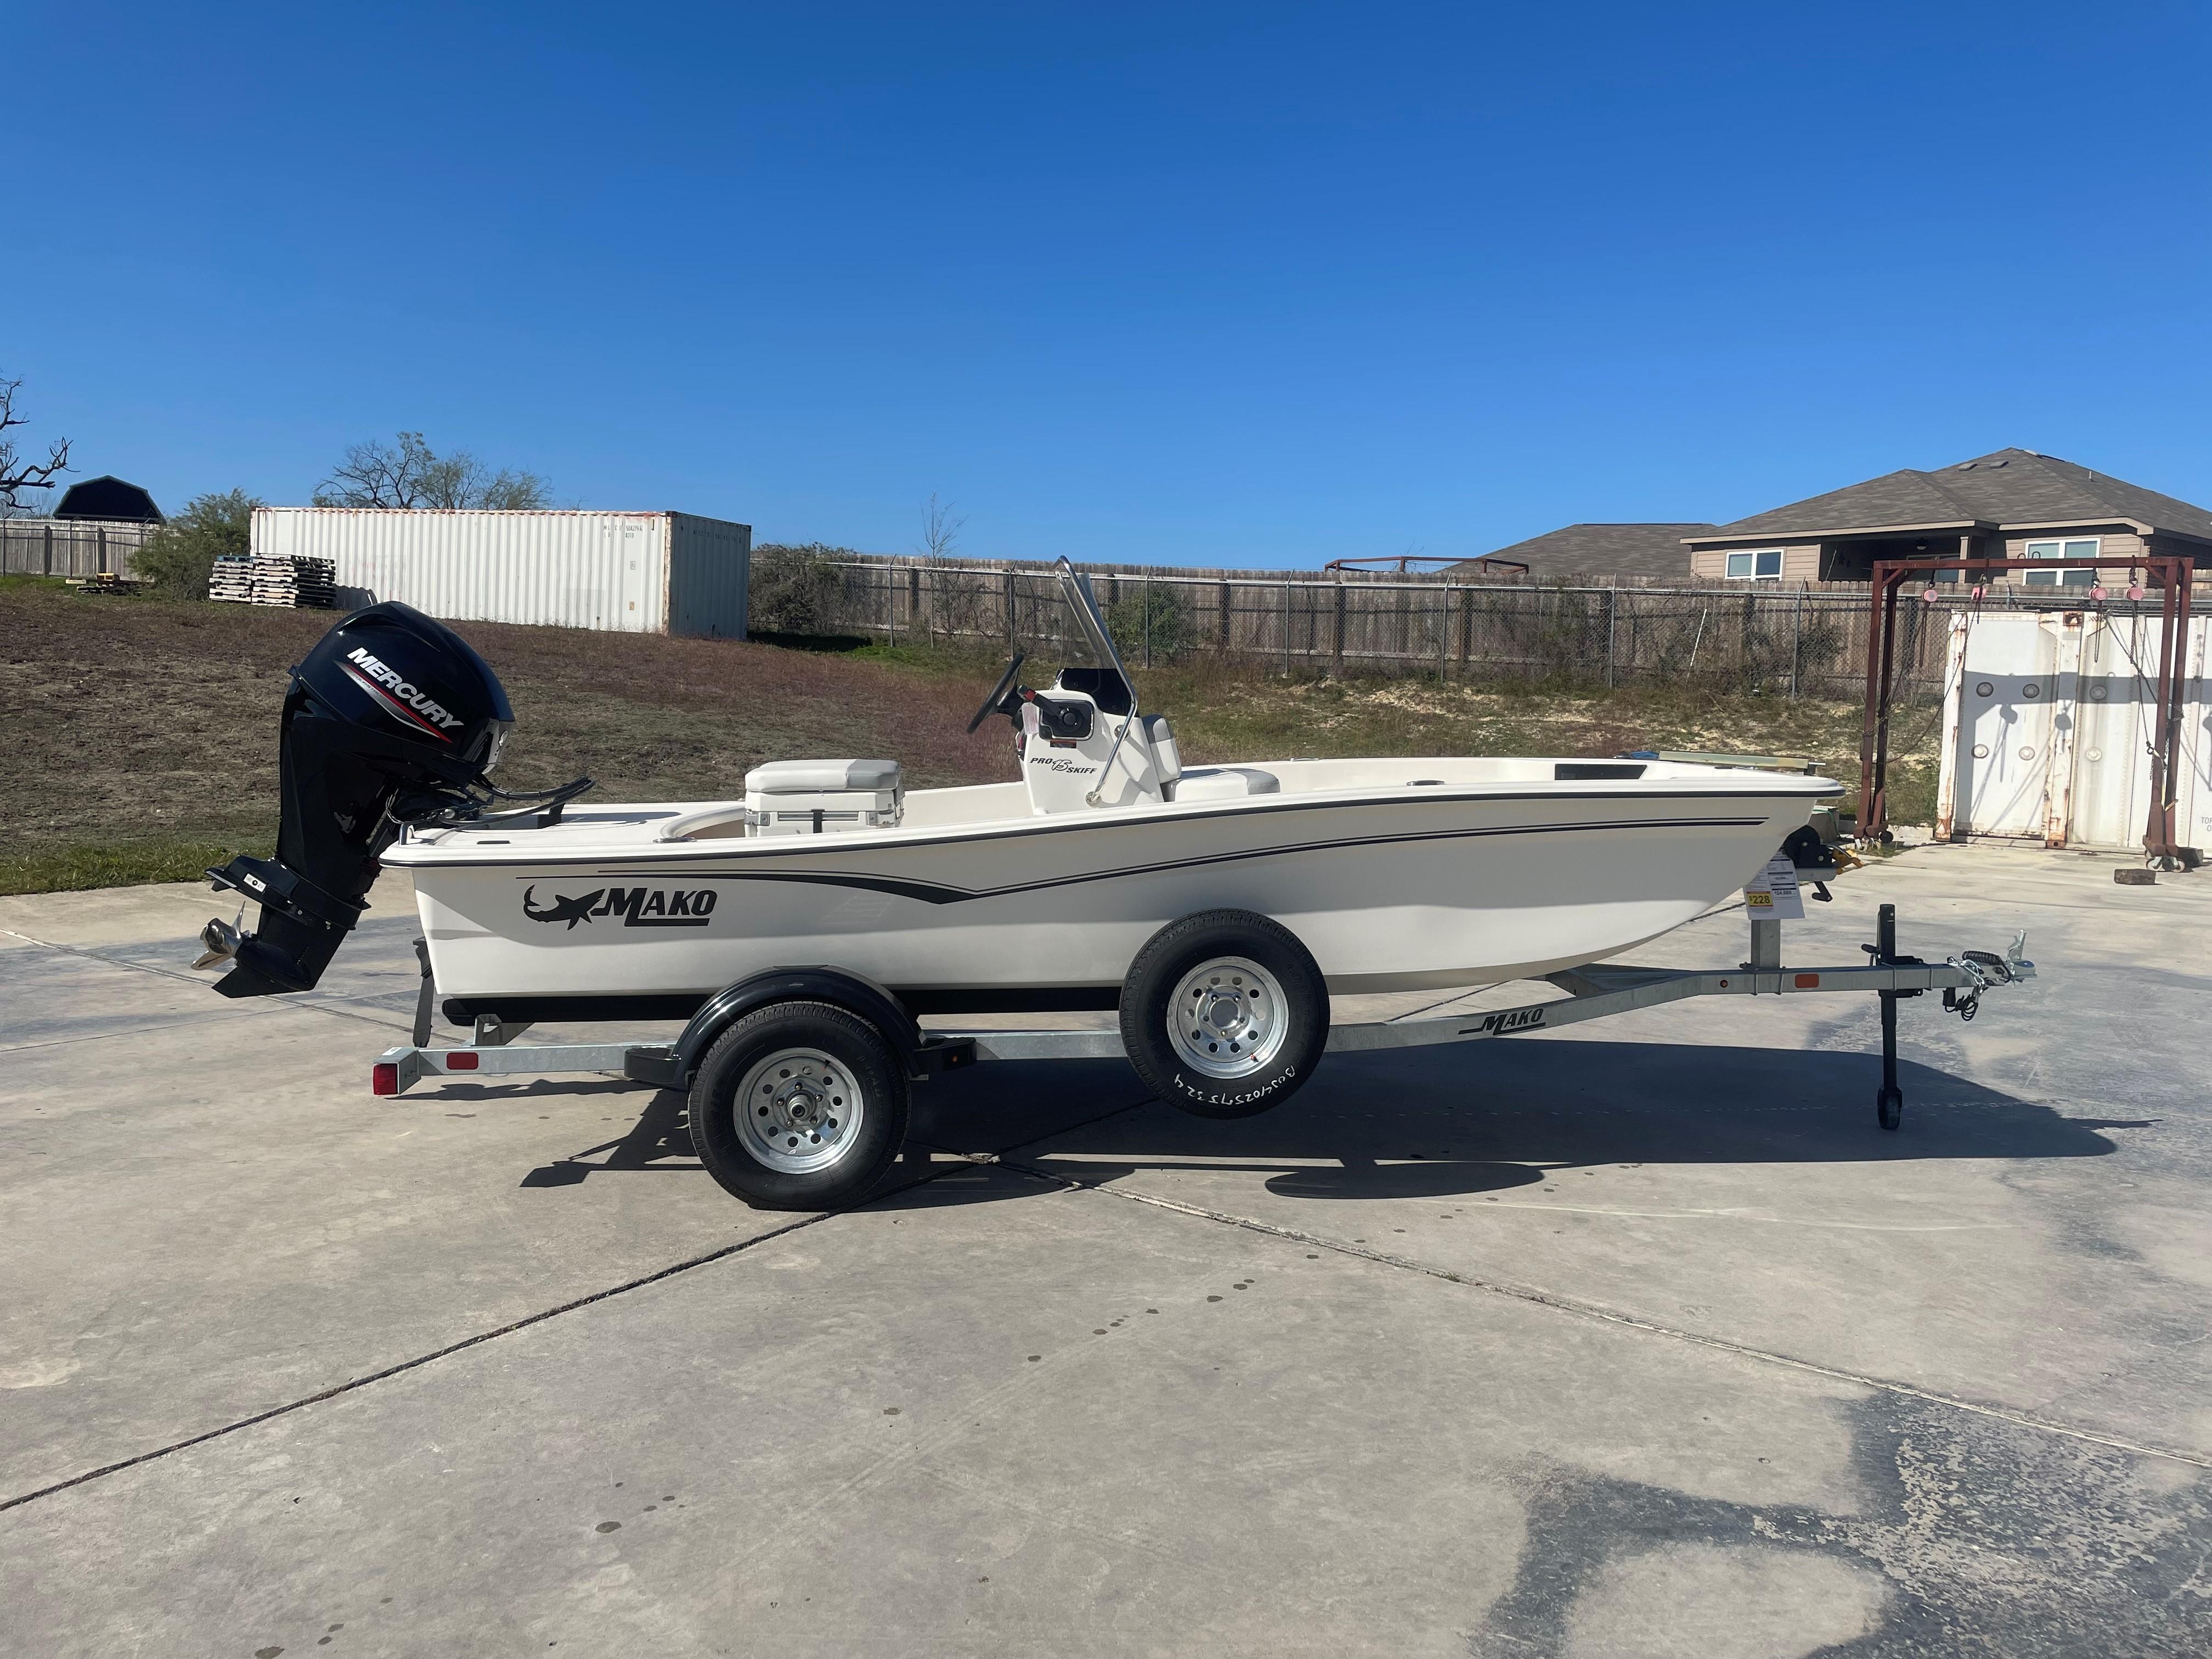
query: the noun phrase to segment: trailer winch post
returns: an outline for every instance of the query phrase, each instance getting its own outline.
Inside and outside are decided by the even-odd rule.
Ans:
[[[1781,921],[1778,918],[1753,916],[1750,923],[1751,942],[1750,957],[1744,965],[1751,969],[1778,969],[1782,967],[1781,947]]]

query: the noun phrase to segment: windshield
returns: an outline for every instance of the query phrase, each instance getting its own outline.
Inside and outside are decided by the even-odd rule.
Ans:
[[[1068,689],[1089,692],[1104,713],[1127,715],[1136,710],[1136,690],[1118,655],[1086,574],[1076,572],[1064,556],[1055,562],[1054,570],[1075,634],[1066,643],[1069,665],[1061,669],[1060,682]]]

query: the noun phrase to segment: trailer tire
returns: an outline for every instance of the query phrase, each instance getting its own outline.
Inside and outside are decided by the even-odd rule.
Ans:
[[[1269,917],[1249,911],[1224,909],[1194,914],[1164,927],[1138,953],[1126,977],[1120,1001],[1120,1024],[1124,1047],[1140,1079],[1161,1099],[1195,1115],[1218,1119],[1243,1118],[1271,1109],[1304,1085],[1325,1048],[1330,1017],[1326,981],[1310,952],[1291,932]]]
[[[699,1066],[688,1097],[689,1127],[694,1149],[718,1185],[754,1207],[774,1210],[832,1210],[860,1201],[872,1189],[900,1152],[908,1123],[908,1085],[891,1046],[872,1024],[845,1009],[821,1002],[788,1001],[762,1006],[736,1021],[713,1044]]]

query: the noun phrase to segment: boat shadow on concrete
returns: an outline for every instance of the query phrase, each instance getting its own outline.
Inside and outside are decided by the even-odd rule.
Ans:
[[[1149,1098],[1127,1064],[1118,1060],[994,1065],[915,1087],[908,1144],[875,1201],[943,1204],[951,1195],[940,1182],[902,1200],[899,1191],[956,1162],[989,1158],[1069,1181],[1092,1185],[1147,1170],[1219,1168],[1263,1173],[1271,1191],[1318,1200],[1446,1197],[1538,1183],[1562,1168],[1640,1164],[1858,1163],[1940,1158],[2032,1160],[2104,1156],[2118,1149],[2109,1133],[2151,1127],[2154,1120],[2075,1116],[1912,1060],[1899,1061],[1906,1115],[1900,1132],[1881,1131],[1873,1109],[1879,1059],[1856,1052],[1550,1039],[1329,1058],[1298,1096],[1261,1116],[1226,1121],[1198,1118]],[[648,1170],[696,1172],[681,1094],[659,1091],[623,1136],[528,1172],[525,1187],[569,1186],[599,1173]],[[1051,1183],[957,1183],[979,1200],[1053,1190]]]

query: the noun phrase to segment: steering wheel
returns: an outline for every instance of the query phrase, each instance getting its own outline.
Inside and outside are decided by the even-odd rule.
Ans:
[[[1000,680],[964,728],[969,733],[975,732],[993,713],[999,711],[1007,695],[1016,684],[1017,677],[1027,653],[1018,648],[1014,653]]]

